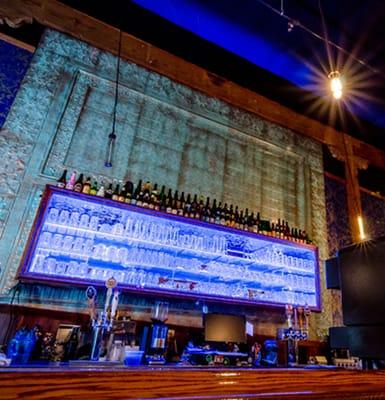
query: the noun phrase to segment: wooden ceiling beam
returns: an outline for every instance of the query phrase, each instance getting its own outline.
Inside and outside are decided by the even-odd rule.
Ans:
[[[206,94],[220,99],[257,115],[262,118],[328,145],[342,148],[343,144],[342,133],[335,129],[294,111],[278,103],[268,99],[252,91],[209,72],[199,67],[128,34],[123,33],[121,54],[122,58],[154,71]],[[119,30],[103,22],[74,9],[55,0],[0,0],[0,17],[14,18],[31,17],[42,25],[61,31],[103,50],[117,54]],[[350,137],[354,154],[368,160],[370,164],[385,169],[385,153],[371,145]]]

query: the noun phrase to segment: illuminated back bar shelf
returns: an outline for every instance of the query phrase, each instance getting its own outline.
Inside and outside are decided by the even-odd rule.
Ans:
[[[133,292],[252,305],[282,306],[286,304],[307,305],[313,310],[320,311],[317,247],[266,236],[147,209],[94,196],[82,194],[47,185],[23,258],[19,273],[21,279],[47,282],[103,285],[106,280],[113,276],[122,289]]]

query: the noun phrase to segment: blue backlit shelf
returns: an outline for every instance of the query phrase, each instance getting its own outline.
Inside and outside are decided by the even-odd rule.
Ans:
[[[287,304],[308,305],[314,310],[320,310],[318,260],[316,247],[269,237],[129,205],[98,197],[73,192],[47,185],[24,255],[19,275],[22,279],[102,285],[112,275],[118,282],[120,287],[136,292],[246,304],[261,304],[275,306]]]

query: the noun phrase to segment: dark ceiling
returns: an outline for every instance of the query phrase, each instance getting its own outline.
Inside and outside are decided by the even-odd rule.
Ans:
[[[295,110],[344,130],[350,134],[385,150],[385,105],[383,98],[385,87],[385,78],[382,73],[385,69],[384,44],[382,39],[385,35],[385,26],[382,22],[385,15],[385,1],[375,0],[361,1],[355,0],[321,1],[329,39],[342,47],[343,51],[330,47],[332,58],[338,61],[339,69],[352,77],[349,82],[348,94],[343,103],[338,106],[324,95],[325,80],[321,82],[318,73],[324,79],[329,70],[325,43],[297,26],[297,21],[317,33],[324,35],[318,0],[283,0],[284,13],[293,20],[295,26],[292,32],[288,32],[288,20],[273,12],[267,5],[280,9],[282,0],[161,0],[135,0],[131,1],[111,0],[108,5],[90,0],[61,0],[63,2],[114,25],[120,25],[124,30],[153,44],[233,81],[258,92]],[[253,38],[257,38],[273,48],[267,50],[253,46]],[[228,32],[216,33],[222,26],[228,27]],[[352,58],[363,61],[364,65]]]

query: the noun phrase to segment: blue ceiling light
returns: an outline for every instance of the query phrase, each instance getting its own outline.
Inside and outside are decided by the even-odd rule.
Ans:
[[[186,0],[164,0],[160,2],[149,0],[133,0],[133,2],[146,9],[195,34],[202,38],[223,48],[241,57],[262,68],[266,69],[300,87],[305,87],[311,84],[311,80],[312,72],[304,63],[287,52],[287,49],[279,46],[267,40],[254,31],[247,30],[244,26],[235,24],[228,19],[207,9],[204,5],[197,2]]]

